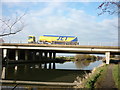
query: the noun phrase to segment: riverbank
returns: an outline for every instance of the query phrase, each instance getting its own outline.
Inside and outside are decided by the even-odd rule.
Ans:
[[[105,67],[106,69],[106,65],[105,64],[101,64],[101,65],[93,69],[91,73],[87,74],[86,74],[84,78],[80,78],[76,81],[79,81],[80,85],[79,83],[79,86],[74,87],[77,88],[94,88],[94,85],[97,80],[101,74],[101,71],[102,73]]]
[[[100,66],[96,68],[92,71],[93,72],[88,74],[84,77],[86,78],[80,79],[78,80],[80,84],[78,84],[80,85],[74,88],[92,88],[90,89],[99,88],[104,88],[108,89],[113,88],[113,89],[117,88],[120,89],[120,71],[119,73],[120,67],[120,63],[118,64],[108,64],[110,65],[103,64]]]
[[[114,65],[113,69],[113,73],[111,74],[113,74],[113,78],[115,82],[116,87],[119,88],[119,90],[120,90],[120,67],[120,63],[115,65]]]

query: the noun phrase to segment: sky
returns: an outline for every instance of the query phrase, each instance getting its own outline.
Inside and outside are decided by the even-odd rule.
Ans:
[[[85,43],[85,44],[92,43],[99,43],[97,44],[104,43],[109,44],[118,42],[118,19],[117,15],[110,15],[106,13],[100,16],[98,16],[98,13],[102,12],[96,8],[102,3],[100,2],[60,2],[62,1],[55,2],[54,0],[50,2],[26,2],[22,2],[19,0],[17,1],[19,2],[2,2],[2,17],[5,18],[9,18],[13,20],[15,19],[16,15],[19,16],[26,12],[26,15],[23,17],[22,22],[26,23],[26,27],[20,32],[14,35],[3,37],[6,41],[19,42],[27,42],[28,37],[29,35],[33,35],[36,36],[36,39],[43,35],[58,35],[77,36],[80,44]],[[14,1],[16,0],[12,0]]]

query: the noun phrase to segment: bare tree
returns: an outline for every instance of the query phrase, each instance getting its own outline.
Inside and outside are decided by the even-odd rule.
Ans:
[[[99,11],[100,10],[102,11],[97,15],[101,15],[105,13],[109,13],[110,15],[117,14],[119,15],[120,13],[120,1],[118,2],[105,2],[101,3],[98,7]]]
[[[10,18],[9,19],[7,18],[6,18],[2,19],[4,18],[0,19],[1,26],[0,29],[1,29],[0,32],[0,37],[10,35],[15,34],[23,30],[25,26],[24,22],[22,21],[23,17],[27,14],[25,13],[20,16],[17,15],[17,12],[16,15],[14,18]]]

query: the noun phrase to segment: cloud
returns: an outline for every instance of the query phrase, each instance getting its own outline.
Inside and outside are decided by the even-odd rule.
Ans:
[[[46,3],[44,8],[35,10],[31,10],[30,12],[24,20],[28,25],[22,32],[12,37],[11,35],[11,37],[15,39],[18,38],[21,40],[27,41],[27,36],[32,34],[36,36],[38,40],[39,35],[40,36],[46,34],[66,35],[78,36],[79,42],[114,42],[118,41],[118,30],[116,25],[119,24],[116,22],[118,22],[117,18],[108,19],[100,20],[102,21],[97,21],[97,18],[100,18],[90,15],[86,14],[86,12],[82,10],[78,10],[73,8],[66,7],[65,3],[58,2],[53,3],[49,2],[50,3]],[[18,37],[21,36],[22,34],[22,37]]]
[[[112,0],[2,0],[2,2],[110,2]],[[119,2],[119,0],[115,0],[115,2]]]

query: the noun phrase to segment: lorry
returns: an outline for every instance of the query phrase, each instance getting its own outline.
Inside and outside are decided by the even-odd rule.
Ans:
[[[54,35],[46,35],[40,36],[38,40],[36,42],[36,40],[35,36],[30,35],[29,37],[28,35],[28,43],[33,43],[46,44],[57,44],[70,45],[79,45],[78,38],[75,36],[68,36]]]

